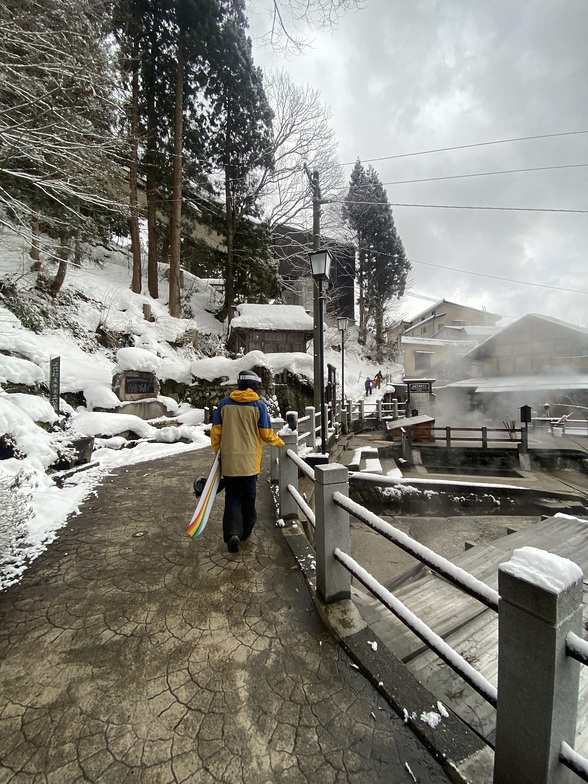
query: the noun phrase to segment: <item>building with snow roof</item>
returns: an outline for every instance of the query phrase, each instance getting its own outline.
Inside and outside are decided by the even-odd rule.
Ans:
[[[313,248],[313,233],[289,226],[277,226],[272,235],[272,253],[278,264],[278,270],[284,285],[281,297],[286,304],[301,306],[310,312],[313,311],[314,282],[312,278],[308,254]],[[325,292],[325,309],[327,318],[332,317],[344,316],[353,321],[355,304],[354,286],[355,278],[355,250],[352,244],[339,242],[330,238],[322,237],[322,247],[328,249],[332,257],[331,278]]]
[[[584,407],[588,406],[588,329],[540,314],[527,314],[478,345],[464,355],[463,362],[469,377],[450,384],[439,390],[439,395],[461,396],[464,405],[488,411],[509,409],[511,415],[516,415],[521,405],[531,405],[541,414],[544,404],[549,402],[553,415],[560,415],[577,408],[585,416]]]
[[[500,315],[443,300],[423,311],[412,320],[400,322],[388,332],[388,341],[395,349],[395,354],[403,362],[405,375],[411,378],[430,376],[440,381],[453,381],[461,379],[468,375],[463,362],[464,356],[481,342],[500,331],[496,323],[501,319]]]
[[[308,342],[313,337],[313,319],[300,305],[281,305],[239,304],[235,316],[232,320],[227,345],[228,350],[237,353],[248,353],[254,349],[266,353],[306,352]]]
[[[414,337],[432,337],[442,330],[447,327],[486,326],[494,326],[502,317],[498,314],[492,313],[485,310],[462,305],[443,299],[418,314],[408,322],[408,326],[404,326],[403,335]]]

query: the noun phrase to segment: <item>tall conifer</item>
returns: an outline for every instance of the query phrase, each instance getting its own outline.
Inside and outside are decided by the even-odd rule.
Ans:
[[[407,258],[403,244],[397,232],[386,192],[375,169],[370,166],[366,170],[358,159],[351,174],[350,185],[343,209],[343,217],[356,236],[357,250],[357,267],[359,291],[359,334],[361,342],[365,342],[368,325],[374,326],[377,362],[381,362],[383,358],[384,334],[386,307],[394,299],[403,295],[411,265]]]

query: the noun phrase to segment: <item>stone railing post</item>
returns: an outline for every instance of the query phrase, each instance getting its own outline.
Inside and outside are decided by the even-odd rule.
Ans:
[[[582,598],[583,576],[580,567],[564,558],[529,546],[514,551],[511,560],[499,567],[499,625],[498,692],[494,784],[570,784],[578,779],[558,760],[562,740],[574,748],[576,727],[580,663],[566,655],[566,635],[571,632],[582,635]]]
[[[361,422],[363,423],[365,420],[365,399],[362,398],[359,402],[360,407],[359,416]]]
[[[280,447],[270,447],[270,481],[275,484],[279,479],[279,467]],[[280,418],[272,419],[271,422],[273,431],[277,433],[284,427],[284,420]]]
[[[315,466],[315,515],[316,519],[315,538],[317,578],[317,594],[326,604],[351,597],[351,575],[334,557],[333,553],[336,547],[347,553],[350,551],[350,536],[349,513],[332,503],[333,494],[337,491],[348,497],[348,471],[344,466],[335,463]]]
[[[281,518],[285,520],[298,518],[298,508],[294,500],[288,490],[288,485],[293,485],[297,490],[298,486],[298,467],[286,455],[286,450],[290,449],[297,454],[298,452],[298,435],[297,431],[292,431],[281,436],[285,443],[285,447],[279,447],[280,452],[279,465],[279,513]]]
[[[382,401],[380,398],[376,403],[376,413],[378,425],[381,425],[383,420],[383,410],[382,405],[383,407]]]
[[[307,442],[307,446],[314,452],[316,449],[316,410],[314,406],[307,406],[305,409],[305,414],[308,418],[308,428],[310,436]]]
[[[349,410],[348,404],[341,407],[341,426],[343,435],[349,433]]]
[[[393,420],[397,420],[399,417],[398,404],[398,400],[396,399],[392,401],[393,407],[392,412]]]

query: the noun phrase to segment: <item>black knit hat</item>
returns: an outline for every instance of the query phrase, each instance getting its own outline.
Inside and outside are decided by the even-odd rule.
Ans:
[[[248,388],[252,389],[256,389],[262,384],[261,379],[254,371],[248,370],[239,372],[237,379],[238,390],[244,390]]]

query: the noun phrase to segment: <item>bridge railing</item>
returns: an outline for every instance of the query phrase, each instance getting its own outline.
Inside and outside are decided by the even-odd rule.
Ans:
[[[316,590],[318,599],[327,604],[350,598],[352,576],[360,582],[467,683],[497,709],[494,784],[562,784],[569,781],[569,769],[588,782],[588,761],[574,751],[579,689],[579,662],[588,664],[588,643],[582,639],[582,598],[583,576],[578,566],[558,556],[528,547],[515,552],[509,561],[499,566],[499,592],[493,590],[480,580],[405,534],[349,498],[349,482],[355,478],[344,466],[333,464],[309,466],[298,454],[298,433],[283,434],[285,446],[276,451],[280,516],[285,520],[299,519],[300,510],[313,527],[316,556]],[[495,686],[367,572],[351,555],[350,515],[407,552],[447,580],[498,614],[499,639],[497,684]],[[314,483],[314,511],[298,489],[298,478],[301,473]],[[376,484],[395,484],[391,477],[369,476]]]

